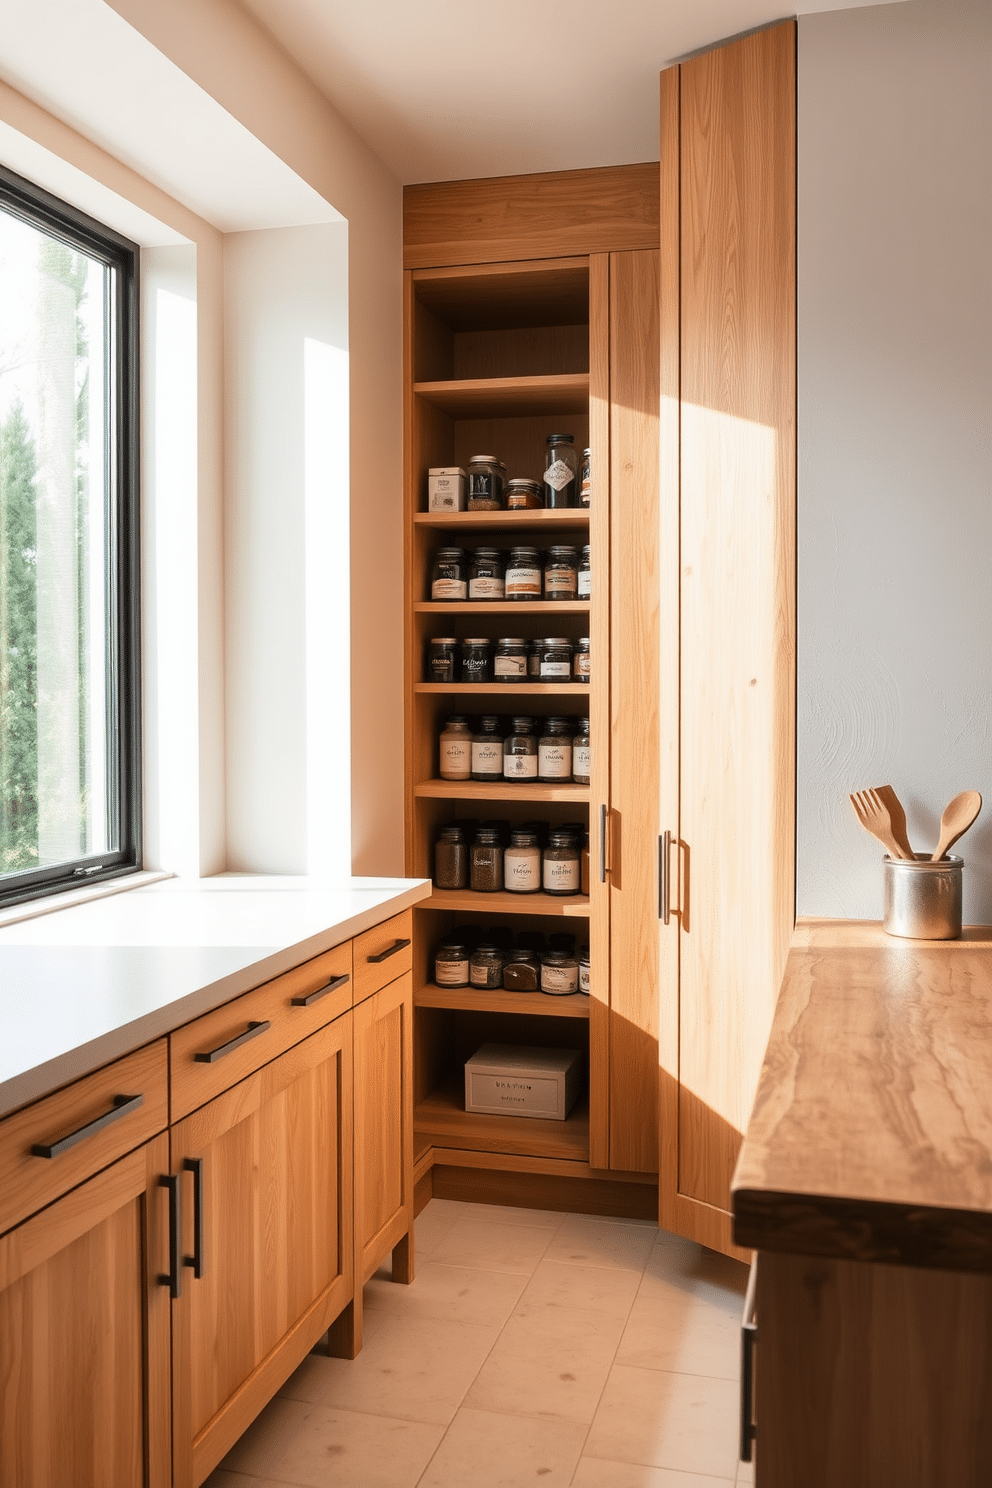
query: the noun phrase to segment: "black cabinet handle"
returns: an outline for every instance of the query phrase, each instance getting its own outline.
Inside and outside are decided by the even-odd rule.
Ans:
[[[368,963],[380,963],[411,944],[410,939],[398,939],[386,950],[375,955],[371,955],[367,957]]]
[[[755,1346],[757,1342],[756,1299],[757,1259],[752,1264],[745,1298],[742,1322],[741,1416],[740,1457],[741,1462],[750,1462],[752,1458],[752,1445],[757,1436],[757,1427],[754,1421],[754,1378]]]
[[[168,1189],[169,1197],[169,1273],[157,1277],[159,1284],[169,1286],[171,1299],[179,1299],[181,1294],[181,1273],[182,1269],[181,1248],[181,1196],[180,1189],[181,1179],[179,1175],[160,1176],[159,1185]]]
[[[343,974],[306,996],[291,998],[291,1006],[298,1007],[308,1007],[332,992],[349,982],[350,978],[349,974]]]
[[[82,1127],[51,1144],[35,1143],[31,1149],[33,1155],[48,1159],[57,1157],[86,1138],[94,1135],[141,1106],[143,1102],[143,1094],[133,1096],[117,1095],[110,1110]]]
[[[211,1051],[197,1052],[193,1057],[195,1062],[208,1063],[216,1062],[247,1042],[265,1032],[270,1026],[270,1021],[257,1021],[249,1023],[246,1031]]]
[[[202,1158],[186,1158],[183,1163],[183,1169],[193,1174],[194,1222],[194,1253],[192,1257],[184,1257],[183,1264],[192,1268],[195,1279],[201,1279],[204,1273],[203,1267],[204,1245],[204,1207],[203,1174],[204,1164]]]

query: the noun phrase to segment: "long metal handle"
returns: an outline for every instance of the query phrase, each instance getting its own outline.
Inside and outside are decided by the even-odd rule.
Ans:
[[[659,838],[659,915],[664,925],[669,925],[671,916],[670,903],[670,868],[671,846],[673,839],[673,834],[666,830]]]
[[[52,1160],[85,1139],[94,1135],[141,1106],[143,1102],[143,1094],[138,1094],[133,1096],[121,1095],[114,1097],[112,1108],[99,1117],[51,1144],[35,1143],[31,1149],[32,1155]]]
[[[397,939],[394,944],[382,952],[374,955],[369,955],[367,958],[368,962],[378,964],[390,957],[411,944],[411,939]]]
[[[746,1462],[752,1461],[752,1445],[758,1434],[754,1418],[754,1370],[755,1348],[758,1336],[755,1312],[756,1306],[757,1257],[752,1263],[745,1299],[742,1323],[741,1413],[740,1460]]]
[[[204,1163],[202,1158],[186,1158],[183,1163],[183,1169],[193,1174],[194,1222],[194,1256],[183,1258],[183,1265],[192,1268],[195,1279],[201,1279],[204,1273]]]
[[[158,1284],[169,1286],[171,1299],[177,1300],[181,1294],[181,1277],[182,1269],[181,1246],[181,1175],[160,1176],[159,1185],[168,1189],[169,1197],[169,1273],[157,1276]]]
[[[219,1060],[254,1038],[265,1032],[270,1026],[270,1021],[255,1021],[249,1023],[245,1032],[212,1050],[195,1053],[193,1057],[195,1062],[212,1063]]]
[[[308,1007],[332,992],[349,982],[350,978],[348,973],[333,979],[323,986],[305,996],[291,998],[291,1005],[295,1007]]]
[[[607,871],[606,864],[607,853],[606,844],[607,840],[608,810],[607,805],[603,804],[601,808],[600,835],[600,881],[605,884]]]

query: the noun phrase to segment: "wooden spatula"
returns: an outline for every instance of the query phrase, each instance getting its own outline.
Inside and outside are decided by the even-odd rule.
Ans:
[[[901,859],[911,855],[905,852],[893,833],[889,808],[877,795],[875,790],[870,789],[853,793],[850,798],[861,825],[887,848],[891,857]]]
[[[882,785],[872,789],[874,793],[888,809],[892,834],[902,850],[902,856],[910,860],[915,856],[908,838],[905,811],[892,785]]]

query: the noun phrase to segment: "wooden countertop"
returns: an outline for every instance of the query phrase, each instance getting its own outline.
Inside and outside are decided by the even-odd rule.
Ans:
[[[901,941],[885,935],[878,923],[810,920],[797,925],[752,1113],[732,1184],[735,1242],[744,1247],[992,1274],[992,927],[967,928],[960,942]]]

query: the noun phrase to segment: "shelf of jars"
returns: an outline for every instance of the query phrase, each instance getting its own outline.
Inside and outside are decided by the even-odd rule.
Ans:
[[[589,917],[589,897],[581,894],[561,896],[539,892],[524,894],[508,891],[474,892],[470,890],[443,890],[434,888],[430,897],[419,902],[418,908],[437,910],[466,911],[475,914],[522,914],[544,916]]]
[[[585,415],[588,411],[590,378],[588,372],[518,376],[450,379],[413,383],[413,394],[435,408],[455,418],[510,417],[553,415]]]
[[[528,1156],[588,1161],[589,1139],[589,1105],[587,1096],[581,1098],[564,1121],[465,1112],[464,1074],[455,1074],[448,1078],[414,1108],[414,1124],[419,1138],[428,1138],[436,1146]]]
[[[586,994],[577,992],[567,995],[552,995],[538,991],[521,993],[503,989],[485,990],[471,987],[449,988],[430,983],[415,989],[414,1006],[495,1013],[510,1013],[528,1016],[561,1017],[588,1021],[590,1000]]]

